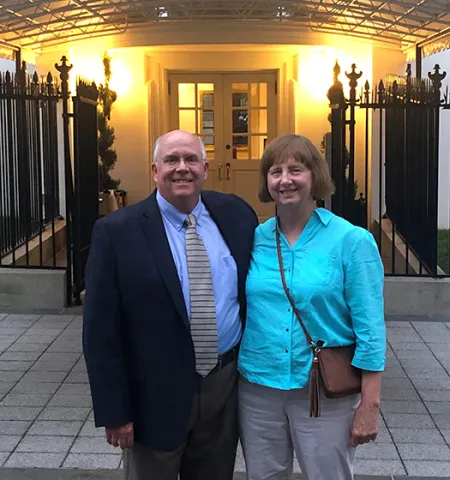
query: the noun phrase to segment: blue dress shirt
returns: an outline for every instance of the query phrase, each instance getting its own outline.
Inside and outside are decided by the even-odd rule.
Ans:
[[[203,240],[210,262],[215,301],[218,339],[218,354],[224,353],[235,346],[241,339],[242,327],[239,315],[237,268],[235,261],[216,224],[203,204],[200,200],[192,212],[196,219],[197,232]],[[166,233],[181,284],[189,320],[190,318],[190,294],[185,242],[186,227],[184,223],[187,216],[163,198],[161,194],[157,192],[156,198],[162,217]]]
[[[343,346],[356,343],[356,348],[353,365],[359,368],[372,371],[384,371],[385,361],[386,337],[383,296],[384,272],[378,249],[371,232],[355,226],[325,209],[315,210],[295,245],[291,247],[282,232],[280,240],[287,285],[305,325],[314,341],[323,340],[325,346]],[[239,355],[238,367],[241,374],[251,382],[283,390],[307,387],[312,361],[312,352],[282,286],[277,256],[275,235],[276,219],[272,218],[256,229],[251,263],[247,281],[247,320]]]

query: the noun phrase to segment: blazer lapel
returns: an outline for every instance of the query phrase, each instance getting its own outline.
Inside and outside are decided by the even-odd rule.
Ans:
[[[188,329],[189,327],[189,321],[181,285],[165,230],[161,214],[156,201],[156,190],[143,204],[141,223],[143,230],[150,247],[150,252],[153,254],[154,260],[168,289],[176,308]]]

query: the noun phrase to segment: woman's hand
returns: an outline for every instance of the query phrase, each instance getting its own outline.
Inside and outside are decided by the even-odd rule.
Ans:
[[[361,402],[355,413],[352,426],[350,438],[350,443],[352,448],[376,439],[378,431],[381,388],[381,372],[374,372],[363,370],[362,371]]]
[[[352,426],[351,433],[350,443],[352,447],[367,443],[376,439],[378,431],[379,413],[379,402],[365,401],[361,401],[361,402],[355,413]]]

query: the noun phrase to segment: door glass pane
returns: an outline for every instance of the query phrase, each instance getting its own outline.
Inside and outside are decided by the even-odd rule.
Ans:
[[[195,83],[179,83],[178,86],[178,104],[179,108],[196,108],[195,95]]]
[[[232,83],[232,107],[248,107],[248,83]]]
[[[251,129],[251,133],[267,133],[267,109],[255,109],[251,111],[251,123],[250,121]]]
[[[267,83],[259,83],[259,94],[257,100],[257,105],[261,107],[267,107]]]
[[[251,83],[251,106],[256,107],[267,107],[267,83]]]
[[[179,128],[193,134],[197,134],[196,123],[196,119],[195,110],[179,110]]]
[[[215,158],[215,139],[213,135],[209,135],[205,136],[200,135],[200,137],[203,141],[204,142],[207,155],[207,160],[214,160]]]
[[[268,130],[268,114],[267,110],[268,100],[268,84],[264,82],[243,83],[232,83],[232,124],[233,146],[233,159],[260,159],[264,150],[264,140],[267,136]]]
[[[251,100],[251,105],[252,107],[259,106],[259,84],[257,83],[252,83],[250,87],[251,96],[250,94]]]
[[[214,83],[200,83],[197,85],[198,95],[198,106],[201,108],[208,108],[214,106]]]
[[[239,159],[237,160],[246,159],[250,159],[249,145],[248,147],[249,138],[246,136],[233,135],[233,149],[232,153],[233,155],[233,159]]]
[[[265,136],[252,136],[251,139],[251,153],[252,159],[258,160],[262,157],[265,147],[267,141],[267,137]]]
[[[232,133],[248,133],[248,110],[233,110],[233,116]]]
[[[199,110],[198,113],[199,134],[203,135],[208,134],[214,134],[214,110]],[[208,138],[205,136],[206,140]]]

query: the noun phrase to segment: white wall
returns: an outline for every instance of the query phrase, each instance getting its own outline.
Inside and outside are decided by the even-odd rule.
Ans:
[[[0,72],[4,72],[8,71],[14,74],[16,69],[16,65],[15,61],[6,59],[0,58]],[[27,72],[32,75],[35,71],[35,65],[30,63],[27,63]]]
[[[142,49],[130,49],[120,51],[108,51],[112,58],[112,68],[113,78],[110,86],[117,91],[118,97],[113,106],[111,117],[111,125],[115,130],[116,138],[113,148],[117,150],[118,160],[115,170],[111,173],[113,178],[122,180],[120,187],[128,191],[130,204],[147,197],[149,190],[148,149],[147,88],[144,76],[145,72],[145,59]],[[96,41],[95,46],[91,46],[84,43],[76,47],[67,46],[41,55],[38,60],[39,73],[44,74],[49,71],[59,78],[59,74],[54,67],[55,62],[60,64],[63,55],[67,56],[68,62],[73,65],[70,75],[69,85],[71,92],[75,95],[76,76],[80,75],[100,83],[104,81],[102,58],[104,53],[110,46],[109,40],[104,42]]]
[[[105,47],[112,58],[112,67],[113,75],[111,87],[117,90],[118,98],[111,113],[111,125],[115,128],[116,136],[115,146],[118,156],[118,162],[111,176],[122,179],[121,187],[129,192],[129,203],[134,203],[146,197],[152,189],[150,170],[151,158],[151,148],[154,140],[169,128],[167,73],[174,70],[193,71],[246,71],[265,69],[271,69],[280,71],[279,95],[280,101],[278,116],[278,133],[290,132],[294,130],[293,113],[293,102],[286,100],[287,93],[284,85],[292,81],[292,64],[295,52],[281,49],[277,51],[265,51],[263,47],[246,51],[241,47],[202,46],[161,48],[136,48],[114,49],[105,44],[96,48],[81,46],[69,48],[65,51],[50,52],[39,57],[39,70],[43,72],[53,68],[54,63],[65,53],[74,67],[70,73],[73,80],[77,73],[102,81],[102,67],[101,60]]]
[[[15,71],[15,63],[14,61],[1,58],[0,59],[0,72],[4,72],[8,71],[13,72]]]
[[[438,224],[439,228],[446,229],[450,228],[450,110],[441,111],[440,122],[439,149],[439,183],[438,206]],[[441,72],[446,70],[447,76],[442,82],[442,91],[444,92],[446,88],[450,88],[450,51],[446,50],[423,58],[422,63],[422,78],[428,78],[428,73],[433,71],[435,64],[441,65]],[[415,75],[415,62],[413,62],[413,69]]]
[[[74,66],[71,77],[79,73],[102,80],[101,58],[106,49],[112,57],[114,87],[121,88],[112,112],[111,123],[117,134],[115,145],[118,155],[118,162],[113,176],[122,180],[121,187],[128,191],[131,204],[146,197],[152,188],[150,171],[151,147],[157,136],[169,128],[168,117],[167,73],[172,70],[205,71],[236,71],[270,69],[278,71],[278,133],[295,132],[306,136],[319,146],[324,134],[331,129],[328,120],[329,104],[326,94],[333,81],[333,66],[337,59],[342,66],[341,80],[348,92],[348,81],[345,74],[354,62],[364,73],[359,85],[376,77],[381,78],[387,73],[396,73],[392,65],[404,67],[404,57],[398,51],[340,37],[311,35],[307,32],[269,27],[262,32],[250,26],[236,28],[232,35],[225,35],[223,29],[206,25],[195,34],[174,28],[170,35],[157,28],[149,31],[79,43],[47,52],[38,58],[39,73],[47,72],[65,54]],[[365,192],[364,177],[365,146],[364,142],[365,112],[357,110],[358,132],[356,142],[356,155],[355,176],[366,197],[369,192]],[[248,43],[240,44],[241,34],[246,36]],[[262,45],[265,40],[273,45]],[[383,74],[375,75],[374,69]],[[147,45],[137,47],[131,45]]]

